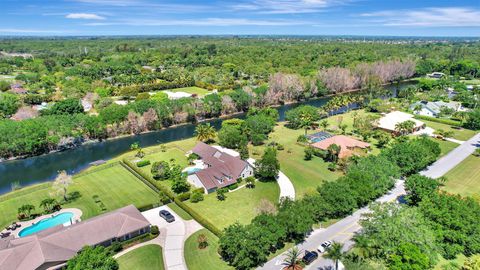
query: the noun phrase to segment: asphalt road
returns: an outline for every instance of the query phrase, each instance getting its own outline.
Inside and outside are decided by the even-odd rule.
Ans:
[[[300,250],[315,250],[323,242],[327,240],[332,240],[344,244],[344,250],[348,250],[353,244],[352,238],[355,232],[357,232],[361,229],[359,222],[362,214],[368,211],[367,207],[356,211],[351,215],[333,224],[326,228],[317,229],[312,232],[305,241],[297,246]],[[480,147],[480,132],[473,137],[424,170],[421,174],[434,178],[442,176],[451,169],[457,165],[475,151],[476,147]],[[380,202],[390,202],[396,200],[405,194],[404,181],[399,180],[390,192],[375,201]],[[317,270],[334,269],[333,261],[321,257],[304,269],[312,270],[315,269]],[[257,269],[268,270],[279,270],[283,268],[282,263],[285,257],[285,253],[277,256]]]

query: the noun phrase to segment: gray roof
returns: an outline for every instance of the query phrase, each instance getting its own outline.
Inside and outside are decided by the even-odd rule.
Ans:
[[[414,110],[417,105],[419,105],[435,114],[441,113],[440,112],[440,108],[445,107],[450,108],[456,111],[460,110],[460,103],[451,101],[447,103],[447,102],[440,101],[430,102],[420,101],[411,105],[409,109]]]
[[[60,225],[23,238],[9,238],[0,240],[0,269],[23,270],[32,270],[43,266],[59,264],[68,260],[74,256],[85,246],[93,246],[108,240],[122,236],[149,226],[150,224],[140,212],[132,204],[125,207],[67,227]]]

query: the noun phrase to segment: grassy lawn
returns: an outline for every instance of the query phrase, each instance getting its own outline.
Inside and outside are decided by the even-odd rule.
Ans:
[[[445,131],[453,131],[453,135],[452,138],[459,140],[465,141],[467,140],[476,134],[476,131],[471,130],[462,128],[455,128],[449,125],[444,124],[442,123],[434,122],[426,120],[421,119],[420,121],[424,122],[427,126],[432,128],[436,130],[441,129]]]
[[[209,90],[201,88],[195,86],[193,87],[189,87],[170,89],[165,90],[163,91],[179,92],[183,92],[191,94],[196,94],[199,96],[203,96],[207,94],[211,93]]]
[[[460,269],[460,268],[464,263],[467,258],[465,255],[461,254],[462,255],[457,255],[457,257],[455,259],[449,260],[444,259],[443,257],[439,256],[440,258],[437,264],[434,268],[434,270],[453,269]],[[453,267],[445,268],[449,266],[455,266]]]
[[[440,157],[445,155],[451,151],[455,148],[459,146],[459,144],[453,142],[437,139],[433,139],[437,142],[438,142],[441,149]]]
[[[471,155],[450,171],[446,175],[448,180],[443,189],[449,192],[460,194],[466,196],[480,196],[480,157],[478,157]]]
[[[165,269],[163,259],[162,252],[162,248],[157,245],[151,244],[133,250],[121,256],[117,260],[121,270],[128,270],[132,269],[139,270],[161,270]]]
[[[191,220],[194,218],[191,215],[177,205],[178,204],[172,203],[170,203],[166,205],[171,209],[178,215],[183,219],[186,220]]]
[[[72,207],[81,209],[83,213],[81,218],[84,220],[102,213],[100,206],[94,200],[92,196],[97,194],[109,212],[110,211],[130,204],[140,207],[147,204],[156,203],[158,200],[157,194],[150,189],[125,169],[119,165],[75,177],[73,183],[68,187],[68,192],[80,191],[81,197],[72,202],[66,204],[61,207],[66,208]],[[18,191],[12,192],[0,197],[0,228],[16,220],[17,214],[17,209],[22,205],[26,203],[32,204],[36,207],[36,211],[40,212],[39,204],[44,198],[49,198],[52,191],[50,182],[39,185],[25,188]]]
[[[251,189],[243,188],[226,194],[227,198],[223,201],[219,201],[216,197],[216,193],[213,193],[206,195],[204,201],[196,203],[192,203],[189,201],[184,202],[187,204],[219,228],[222,229],[232,224],[237,221],[243,224],[247,224],[250,223],[251,219],[257,215],[256,208],[258,206],[261,199],[266,199],[274,203],[277,203],[279,198],[279,188],[277,182],[257,182],[255,188]]]
[[[218,239],[216,236],[206,229],[203,229],[191,235],[185,242],[184,251],[185,260],[189,270],[202,270],[206,269],[211,270],[233,270],[234,268],[227,265],[227,263],[223,261],[217,252],[218,248]],[[197,239],[200,234],[203,234],[207,237],[208,245],[205,249],[199,249]]]

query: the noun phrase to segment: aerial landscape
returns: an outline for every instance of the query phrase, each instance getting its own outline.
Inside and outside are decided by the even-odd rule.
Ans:
[[[476,0],[443,1],[307,0],[174,1],[170,0],[4,0],[0,12],[0,270],[118,270],[377,270],[480,270],[480,2]]]

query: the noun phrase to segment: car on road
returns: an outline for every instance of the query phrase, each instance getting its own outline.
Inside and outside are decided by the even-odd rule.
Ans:
[[[315,251],[305,251],[305,255],[303,256],[302,261],[307,265],[311,263],[317,259],[318,257],[318,253]]]
[[[325,252],[332,244],[332,241],[327,241],[323,242],[320,246],[318,246],[317,250],[321,253]]]
[[[174,222],[175,220],[175,218],[169,211],[165,210],[160,210],[159,215],[169,223]]]

